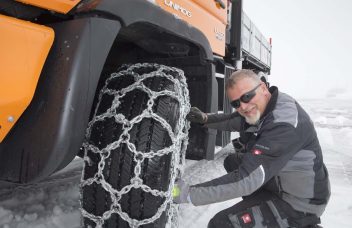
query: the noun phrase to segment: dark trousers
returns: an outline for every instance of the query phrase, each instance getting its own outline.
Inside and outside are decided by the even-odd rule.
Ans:
[[[231,207],[217,213],[210,221],[207,228],[230,228],[245,227],[266,228],[297,227],[301,228],[306,227],[315,227],[315,225],[320,223],[320,219],[316,216],[312,214],[297,211],[275,194],[264,189],[260,189],[250,195],[243,197],[243,200]],[[229,172],[231,172],[238,168],[238,166],[241,162],[242,157],[237,154],[231,154],[225,159],[224,164],[225,169]]]

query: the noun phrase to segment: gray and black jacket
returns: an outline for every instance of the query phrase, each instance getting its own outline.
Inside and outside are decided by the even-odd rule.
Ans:
[[[210,128],[222,130],[243,132],[247,135],[246,150],[242,162],[237,171],[229,173],[216,179],[190,187],[190,199],[194,205],[203,205],[249,195],[261,188],[274,192],[296,210],[321,216],[326,206],[330,196],[330,187],[327,170],[323,162],[322,152],[313,123],[308,115],[298,103],[291,97],[278,91],[277,87],[270,87],[272,96],[264,113],[256,126],[248,125],[242,117],[236,114],[226,116],[219,116],[219,122],[206,125]]]

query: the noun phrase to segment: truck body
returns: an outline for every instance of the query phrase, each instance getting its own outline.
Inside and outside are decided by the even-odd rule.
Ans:
[[[0,6],[0,180],[15,183],[33,183],[41,180],[66,166],[73,158],[81,153],[88,123],[92,120],[94,111],[98,102],[98,92],[103,86],[106,79],[105,74],[116,71],[117,67],[124,64],[147,63],[155,63],[178,68],[184,71],[187,81],[191,105],[196,106],[206,112],[220,112],[229,113],[233,111],[225,94],[224,86],[226,79],[235,69],[245,68],[270,75],[271,61],[271,45],[242,10],[242,0],[227,1],[223,0],[52,0],[48,1],[32,0],[1,0]],[[224,146],[230,142],[230,132],[218,132],[192,124],[189,133],[189,142],[186,156],[190,159],[213,159],[215,145]]]

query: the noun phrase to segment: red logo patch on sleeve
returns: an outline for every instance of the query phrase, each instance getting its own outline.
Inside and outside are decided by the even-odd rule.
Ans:
[[[261,155],[262,153],[263,152],[257,149],[254,149],[252,152],[252,154],[257,155]]]
[[[253,222],[252,221],[251,216],[247,213],[243,215],[242,214],[241,218],[245,224]]]

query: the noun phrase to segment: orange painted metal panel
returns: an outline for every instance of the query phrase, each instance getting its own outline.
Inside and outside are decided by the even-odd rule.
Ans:
[[[57,12],[66,14],[68,12],[80,2],[82,0],[16,0],[16,1],[35,6],[55,11]]]
[[[219,7],[214,0],[191,0],[203,8],[209,13],[213,15],[223,23],[226,24],[227,22],[227,9],[223,9]],[[224,3],[227,8],[227,1],[227,0],[223,0]]]
[[[32,99],[37,85],[40,74],[54,39],[54,31],[48,27],[9,17],[0,15],[0,92],[0,142],[1,142],[28,106]]]
[[[225,32],[227,21],[227,8],[223,9],[217,5],[214,0],[156,0],[155,2],[162,8],[167,11],[171,13],[177,17],[185,21],[202,31],[207,38],[209,42],[214,53],[223,56],[225,55]]]

